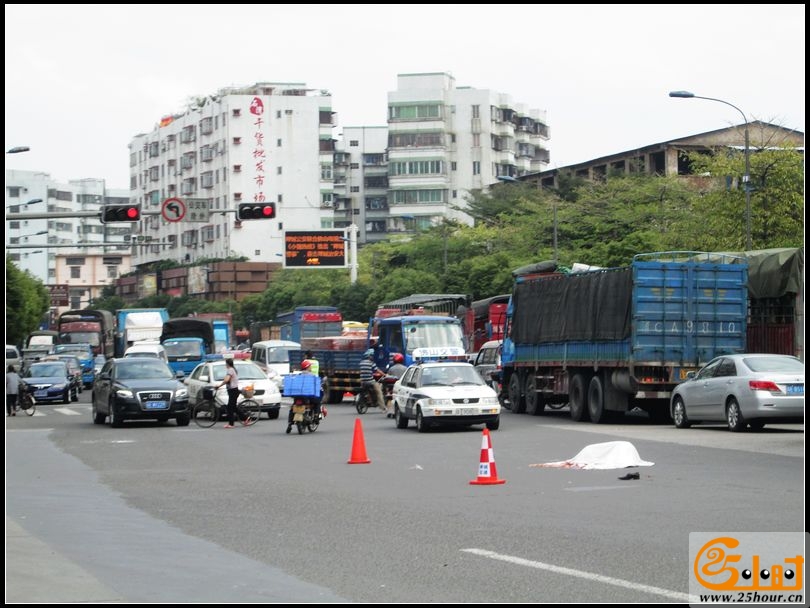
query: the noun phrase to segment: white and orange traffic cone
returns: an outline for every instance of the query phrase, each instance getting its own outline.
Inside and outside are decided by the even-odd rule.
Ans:
[[[478,475],[476,479],[469,482],[472,485],[485,485],[504,484],[506,480],[498,478],[489,430],[490,429],[484,428],[482,442]]]

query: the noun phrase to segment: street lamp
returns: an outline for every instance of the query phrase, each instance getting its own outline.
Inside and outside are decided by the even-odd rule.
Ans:
[[[668,96],[676,98],[693,98],[714,101],[730,106],[740,113],[744,121],[745,126],[744,133],[745,142],[744,147],[745,169],[743,177],[743,184],[745,196],[746,211],[746,251],[752,250],[751,215],[750,162],[749,133],[748,119],[741,109],[731,103],[721,99],[700,96],[688,91],[671,91]]]

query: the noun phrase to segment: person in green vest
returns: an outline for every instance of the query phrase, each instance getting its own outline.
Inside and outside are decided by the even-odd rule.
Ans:
[[[307,350],[305,353],[305,357],[304,360],[309,361],[310,365],[309,368],[310,372],[315,375],[320,376],[319,369],[319,362],[314,356],[311,350]]]

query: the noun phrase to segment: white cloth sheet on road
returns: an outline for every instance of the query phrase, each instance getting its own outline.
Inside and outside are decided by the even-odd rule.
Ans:
[[[655,463],[642,460],[632,443],[625,441],[608,442],[588,445],[575,456],[568,460],[528,465],[532,467],[561,468],[592,469],[613,469],[643,466],[651,466]]]

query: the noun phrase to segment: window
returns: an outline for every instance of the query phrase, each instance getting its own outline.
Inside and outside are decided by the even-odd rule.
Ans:
[[[359,163],[350,163],[350,169],[359,169]]]
[[[481,165],[480,161],[473,161],[473,175],[480,175],[481,171]]]
[[[456,171],[457,169],[457,162],[455,161],[451,161],[451,169],[452,171]]]
[[[77,267],[73,266],[75,267],[70,267],[70,272],[72,280],[73,279],[77,279],[81,278],[81,267]]]
[[[480,147],[480,134],[476,133],[475,133],[473,134],[472,135],[472,146],[475,147]]]
[[[283,201],[283,196],[282,194],[278,194],[277,198],[277,202],[280,203],[284,202]]]
[[[480,118],[480,106],[478,105],[473,105],[471,106],[472,114],[472,118]]]
[[[333,166],[328,163],[321,163],[321,180],[331,180],[333,177]]]
[[[360,190],[359,186],[351,186],[350,191],[353,192],[359,192]]]
[[[350,147],[358,147],[359,145],[359,140],[350,140]]]
[[[81,257],[68,257],[65,262],[67,266],[83,266],[85,263],[85,258]]]
[[[117,278],[118,274],[118,270],[116,266],[107,266],[107,278],[109,279],[113,279]]]
[[[282,168],[283,167],[279,166],[277,168],[277,175],[281,175],[282,173]]]
[[[241,114],[241,109],[236,108],[238,109],[232,109],[232,116],[235,117],[239,117]]]
[[[277,140],[277,147],[281,147],[282,145],[282,140],[283,139],[279,138]]]
[[[8,196],[11,198],[17,198],[20,196],[20,192],[21,188],[19,187],[17,187],[11,186],[7,188],[8,192]]]

